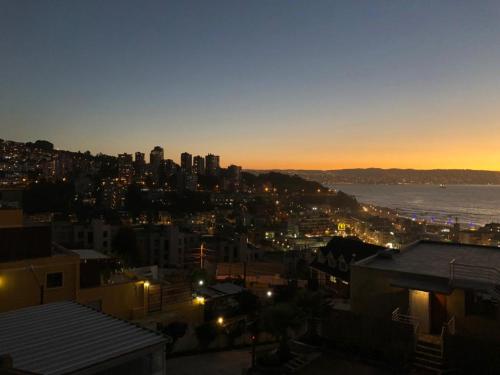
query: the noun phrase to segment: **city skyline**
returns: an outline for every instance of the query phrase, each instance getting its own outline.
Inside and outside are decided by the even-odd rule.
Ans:
[[[106,2],[90,1],[76,4],[9,1],[0,16],[1,46],[10,53],[0,63],[4,75],[1,91],[0,118],[1,138],[24,142],[45,138],[63,150],[101,152],[108,154],[146,152],[159,143],[165,150],[165,158],[177,159],[182,151],[203,155],[216,151],[226,161],[252,169],[331,169],[367,167],[432,169],[445,168],[499,170],[498,132],[500,91],[496,68],[500,60],[499,3],[482,0],[479,5],[460,1],[405,3],[381,2],[377,4],[321,1],[307,3],[219,1],[216,5],[203,2]]]

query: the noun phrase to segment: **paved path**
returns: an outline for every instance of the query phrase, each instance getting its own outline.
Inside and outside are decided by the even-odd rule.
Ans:
[[[186,356],[169,359],[166,362],[166,373],[180,375],[200,375],[204,374],[217,375],[238,375],[242,374],[242,370],[249,367],[251,362],[251,349],[249,348],[235,350]]]

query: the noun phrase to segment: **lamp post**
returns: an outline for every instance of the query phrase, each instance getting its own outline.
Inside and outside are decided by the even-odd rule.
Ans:
[[[201,243],[200,250],[200,268],[202,269],[204,268],[203,255],[204,257],[203,249],[204,251],[203,244],[204,243]]]

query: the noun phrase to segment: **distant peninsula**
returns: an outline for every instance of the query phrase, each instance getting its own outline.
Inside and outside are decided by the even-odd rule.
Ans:
[[[272,171],[286,174],[297,175],[303,178],[321,183],[325,185],[344,184],[425,184],[448,185],[460,184],[469,185],[500,185],[500,171],[473,170],[463,169],[436,169],[428,170],[406,169],[396,169],[366,168],[364,169],[315,170],[295,170],[291,169],[283,170],[272,170]],[[261,170],[248,170],[246,172],[257,173],[270,172]]]

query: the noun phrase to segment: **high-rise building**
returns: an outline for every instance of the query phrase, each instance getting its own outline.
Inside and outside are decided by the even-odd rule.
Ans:
[[[227,169],[227,174],[229,179],[235,182],[237,182],[239,183],[241,179],[241,175],[242,167],[240,166],[234,165],[230,165]]]
[[[192,171],[192,155],[186,152],[183,152],[181,155],[181,168],[184,172],[191,173]]]
[[[163,148],[159,146],[155,146],[153,150],[150,153],[150,169],[153,175],[153,177],[156,181],[158,178],[159,170],[162,163],[164,159],[164,152]]]
[[[205,159],[206,167],[206,174],[209,176],[216,176],[219,174],[220,164],[220,158],[218,155],[208,154]]]
[[[145,153],[137,152],[135,154],[134,168],[136,176],[141,176],[145,173],[146,169]]]
[[[166,159],[164,165],[165,163],[165,170],[166,176],[171,176],[176,173],[177,173],[179,166],[171,159]]]
[[[195,156],[193,160],[193,172],[199,175],[204,175],[205,173],[205,161],[204,157],[197,155],[199,156]]]
[[[124,153],[122,154],[118,154],[118,172],[119,178],[123,179],[130,183],[133,175],[133,159],[131,154]]]

